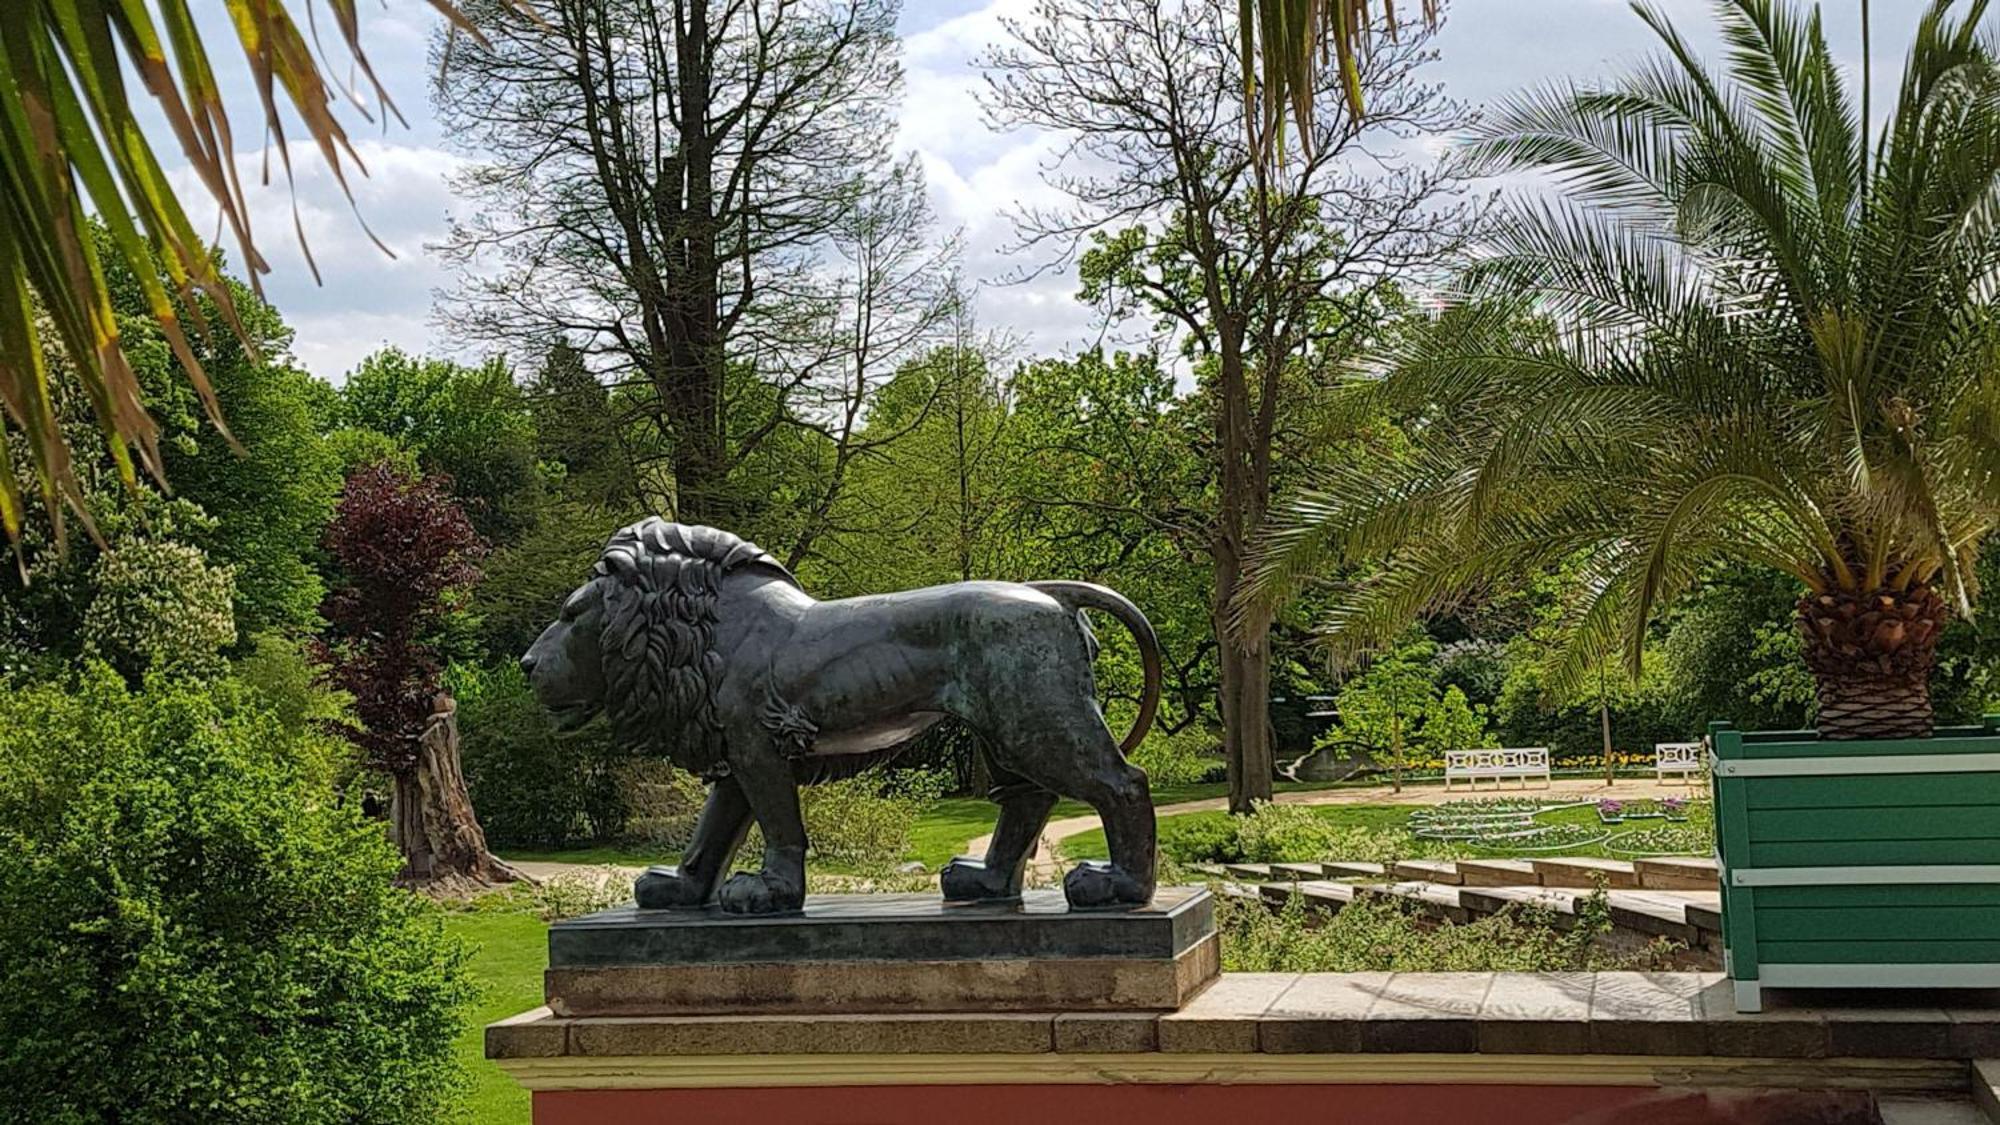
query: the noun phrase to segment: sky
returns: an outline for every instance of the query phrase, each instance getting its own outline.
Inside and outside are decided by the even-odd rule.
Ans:
[[[455,152],[445,143],[429,104],[428,44],[438,20],[420,0],[382,0],[360,6],[369,57],[409,125],[382,128],[345,115],[368,175],[350,178],[356,202],[350,207],[317,157],[299,149],[295,194],[274,167],[270,186],[252,186],[252,216],[260,247],[274,269],[264,280],[266,295],[296,332],[294,355],[309,371],[337,383],[359,359],[387,343],[418,352],[453,354],[433,318],[434,292],[449,285],[451,273],[425,246],[442,238],[448,217],[464,209],[448,188],[449,175],[479,155]],[[974,61],[984,47],[1003,38],[1002,19],[1028,17],[1033,0],[906,0],[901,14],[906,90],[897,145],[921,155],[940,233],[963,232],[967,277],[979,282],[976,311],[981,324],[1014,339],[1022,354],[1054,354],[1099,341],[1105,332],[1095,312],[1074,300],[1074,276],[1060,270],[1042,271],[1032,281],[1008,283],[1044,263],[1017,250],[1009,213],[1016,205],[1053,199],[1041,178],[1056,138],[1027,132],[996,134],[983,123],[977,100],[981,80]],[[1453,96],[1476,107],[1551,78],[1602,76],[1647,55],[1652,37],[1623,0],[1452,0],[1436,44],[1440,57],[1427,73]],[[1902,55],[1923,0],[1874,0],[1876,108],[1890,104]],[[1831,0],[1824,6],[1829,37],[1854,74],[1859,61],[1858,0]],[[1711,54],[1719,49],[1710,28],[1710,0],[1655,0],[1677,26]],[[255,97],[243,75],[224,70],[225,95],[237,106],[255,106]],[[292,233],[294,204],[321,278],[316,285]],[[198,224],[204,214],[183,167],[177,178]],[[240,154],[247,177],[261,170],[262,152]],[[363,222],[395,255],[386,255],[363,234]],[[171,140],[161,135],[163,161],[172,169]],[[238,118],[239,137],[253,120]]]

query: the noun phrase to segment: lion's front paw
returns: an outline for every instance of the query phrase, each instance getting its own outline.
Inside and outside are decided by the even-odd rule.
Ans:
[[[654,866],[649,868],[635,880],[634,888],[636,905],[641,909],[693,909],[705,906],[711,885],[682,874],[674,867]]]
[[[953,859],[940,870],[940,884],[944,899],[953,902],[1001,901],[1019,900],[1020,894],[1018,886],[1011,886],[1006,872],[985,866],[983,861],[974,858],[961,856]]]
[[[732,876],[721,889],[719,900],[722,910],[727,913],[764,915],[794,913],[803,909],[803,888],[796,887],[765,872],[744,872]]]
[[[1151,899],[1150,891],[1124,871],[1113,864],[1100,862],[1086,862],[1069,871],[1064,880],[1065,898],[1072,909],[1088,909],[1143,905]]]

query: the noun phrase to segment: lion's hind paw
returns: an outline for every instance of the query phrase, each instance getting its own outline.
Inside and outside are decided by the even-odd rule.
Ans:
[[[734,914],[767,915],[794,914],[802,911],[804,895],[802,888],[792,887],[764,872],[742,872],[732,876],[721,889],[718,902],[724,912]]]

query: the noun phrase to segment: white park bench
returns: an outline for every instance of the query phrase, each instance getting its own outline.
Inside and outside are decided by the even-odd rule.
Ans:
[[[1547,747],[1447,751],[1445,755],[1445,788],[1449,791],[1454,780],[1466,780],[1475,790],[1480,779],[1493,779],[1496,790],[1503,778],[1520,779],[1522,788],[1526,788],[1528,778],[1540,778],[1546,786],[1551,783],[1550,754]]]
[[[1703,760],[1703,744],[1698,742],[1680,742],[1676,743],[1658,743],[1655,747],[1656,780],[1663,782],[1668,774],[1676,774],[1691,784],[1705,768]]]

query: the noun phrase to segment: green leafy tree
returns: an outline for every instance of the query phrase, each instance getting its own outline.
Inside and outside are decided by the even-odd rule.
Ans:
[[[1427,749],[1440,753],[1485,747],[1493,745],[1487,726],[1486,708],[1470,703],[1463,690],[1458,685],[1449,685],[1432,701],[1426,712],[1421,732],[1421,742]]]
[[[475,529],[491,542],[511,543],[533,522],[543,494],[534,416],[523,392],[502,360],[467,366],[448,360],[411,355],[389,346],[364,358],[348,376],[340,391],[341,419],[350,427],[385,435],[413,454],[424,474],[448,476]]]
[[[1297,497],[1262,546],[1255,591],[1268,605],[1305,577],[1341,563],[1384,565],[1334,603],[1326,627],[1348,653],[1391,641],[1412,617],[1483,586],[1572,561],[1577,567],[1551,687],[1576,687],[1614,650],[1637,672],[1650,621],[1711,564],[1727,558],[1772,567],[1798,584],[1795,621],[1816,687],[1819,731],[1832,738],[1921,736],[1933,727],[1929,682],[1946,618],[1973,611],[1976,551],[1999,519],[2000,320],[1987,279],[2000,255],[2000,215],[1991,204],[2000,168],[2000,60],[1976,30],[1981,4],[1961,23],[1942,0],[1923,13],[1886,131],[1872,150],[1815,12],[1780,0],[1732,0],[1719,11],[1728,56],[1718,76],[1655,9],[1641,9],[1666,53],[1636,74],[1595,88],[1559,84],[1519,97],[1479,123],[1469,155],[1479,169],[1551,174],[1565,189],[1564,204],[1516,203],[1502,218],[1460,301],[1409,333],[1382,357],[1381,377],[1360,390],[1392,415],[1421,417],[1425,440],[1403,461],[1348,471]],[[1522,332],[1526,315],[1543,317],[1546,331]]]
[[[1337,698],[1340,738],[1368,747],[1377,762],[1391,771],[1394,791],[1400,793],[1408,763],[1408,751],[1423,719],[1431,712],[1436,695],[1435,674],[1429,659],[1433,647],[1426,641],[1402,644],[1370,662],[1366,669],[1344,684]]]
[[[237,634],[232,612],[233,576],[228,568],[211,566],[201,550],[188,544],[135,538],[99,555],[90,574],[94,593],[83,619],[83,653],[108,661],[136,681],[152,671],[201,676],[217,674],[223,667],[222,650],[236,642]]]

